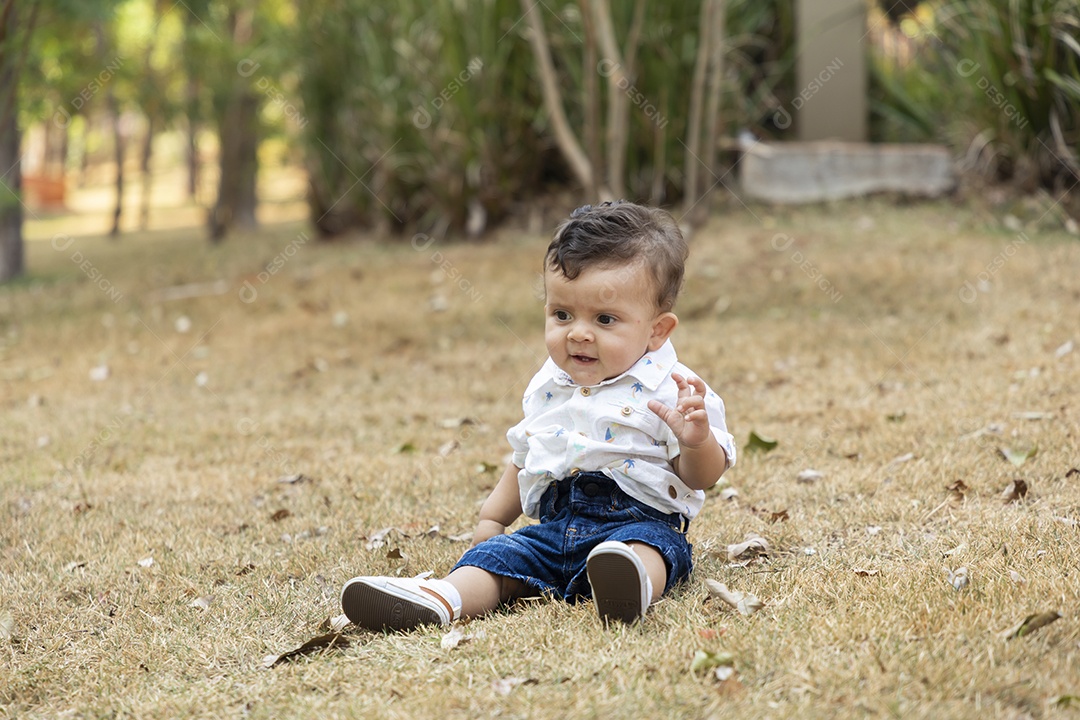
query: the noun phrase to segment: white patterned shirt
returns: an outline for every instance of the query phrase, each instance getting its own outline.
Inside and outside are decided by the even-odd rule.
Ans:
[[[672,431],[647,405],[652,398],[675,408],[679,390],[671,375],[674,371],[686,378],[697,376],[678,361],[673,345],[668,340],[660,349],[645,354],[626,373],[593,386],[579,386],[549,358],[528,385],[523,398],[524,419],[508,431],[507,438],[513,449],[512,462],[521,469],[518,476],[521,504],[526,516],[538,518],[541,497],[550,484],[580,471],[599,471],[612,478],[626,494],[662,512],[682,514],[689,520],[696,516],[704,503],[704,491],[688,488],[674,472],[672,460],[680,454],[679,442]],[[727,455],[729,466],[735,465],[734,437],[727,431],[723,400],[706,385],[704,404],[714,436]]]

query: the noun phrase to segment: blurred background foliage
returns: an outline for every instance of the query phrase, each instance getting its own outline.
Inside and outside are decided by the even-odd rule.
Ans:
[[[155,148],[165,148],[187,166],[189,195],[206,208],[211,238],[220,239],[232,228],[254,223],[255,181],[260,164],[287,163],[307,170],[310,219],[323,238],[366,227],[395,233],[480,234],[558,191],[577,184],[554,138],[521,5],[515,0],[305,0],[84,0],[40,0],[35,21],[8,28],[0,41],[0,66],[17,69],[16,119],[23,132],[36,127],[45,134],[45,161],[34,172],[78,176],[111,161],[121,191],[125,157],[142,169],[139,181],[149,186]],[[1077,149],[1080,132],[1080,0],[935,0],[867,3],[872,140],[948,143],[965,170],[1028,192],[1040,188],[1060,193],[1072,188],[1080,177]],[[702,29],[701,2],[639,2],[611,2],[610,17],[619,42],[638,32],[622,183],[628,197],[671,205],[682,200],[689,102]],[[728,0],[723,3],[725,44],[718,124],[717,177],[738,163],[736,136],[747,131],[762,139],[790,140],[789,129],[772,125],[775,112],[794,98],[795,22],[791,0]],[[543,18],[567,118],[592,154],[608,150],[589,115],[612,110],[587,0],[550,1],[534,8]],[[217,174],[216,197],[196,197],[200,173]],[[19,36],[33,30],[33,40],[19,65]]]
[[[871,92],[875,139],[886,141],[931,141],[948,143],[962,159],[961,167],[999,181],[1008,181],[1027,193],[1043,186],[1058,194],[1073,187],[1080,178],[1080,32],[1080,2],[1076,0],[951,0],[921,3],[893,29],[883,24],[870,44],[872,76]]]

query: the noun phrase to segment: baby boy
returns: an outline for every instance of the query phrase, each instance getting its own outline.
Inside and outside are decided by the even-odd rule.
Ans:
[[[524,419],[506,433],[514,455],[481,509],[471,545],[445,579],[355,577],[343,587],[342,610],[355,624],[372,630],[402,630],[425,624],[449,624],[460,617],[477,617],[517,598],[544,594],[571,601],[591,597],[602,620],[633,622],[693,569],[686,531],[703,504],[704,494],[735,461],[734,438],[727,432],[723,400],[679,361],[669,339],[679,320],[673,310],[683,279],[688,248],[673,218],[662,210],[622,202],[580,207],[556,230],[544,263],[546,361],[528,385],[523,399]],[[523,514],[539,521],[508,534],[505,530]]]

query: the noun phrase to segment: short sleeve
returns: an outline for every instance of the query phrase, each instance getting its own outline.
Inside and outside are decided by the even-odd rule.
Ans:
[[[733,435],[728,430],[726,424],[726,415],[724,403],[721,397],[708,387],[705,398],[705,406],[713,433],[718,442],[726,453],[729,468],[734,466],[736,461],[736,448]]]
[[[512,450],[512,455],[511,462],[518,468],[524,467],[528,448],[527,434],[525,428],[528,418],[527,417],[508,430],[506,436]]]

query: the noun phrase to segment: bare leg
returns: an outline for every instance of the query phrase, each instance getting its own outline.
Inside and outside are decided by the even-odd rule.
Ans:
[[[642,562],[650,579],[652,587],[652,596],[650,600],[650,604],[657,602],[661,596],[666,585],[667,573],[666,564],[661,554],[654,547],[638,542],[627,543]]]
[[[518,580],[494,574],[475,566],[461,566],[444,578],[457,589],[462,601],[461,617],[477,617],[492,611],[502,604],[527,594],[528,586]],[[663,568],[663,559],[659,560]]]

